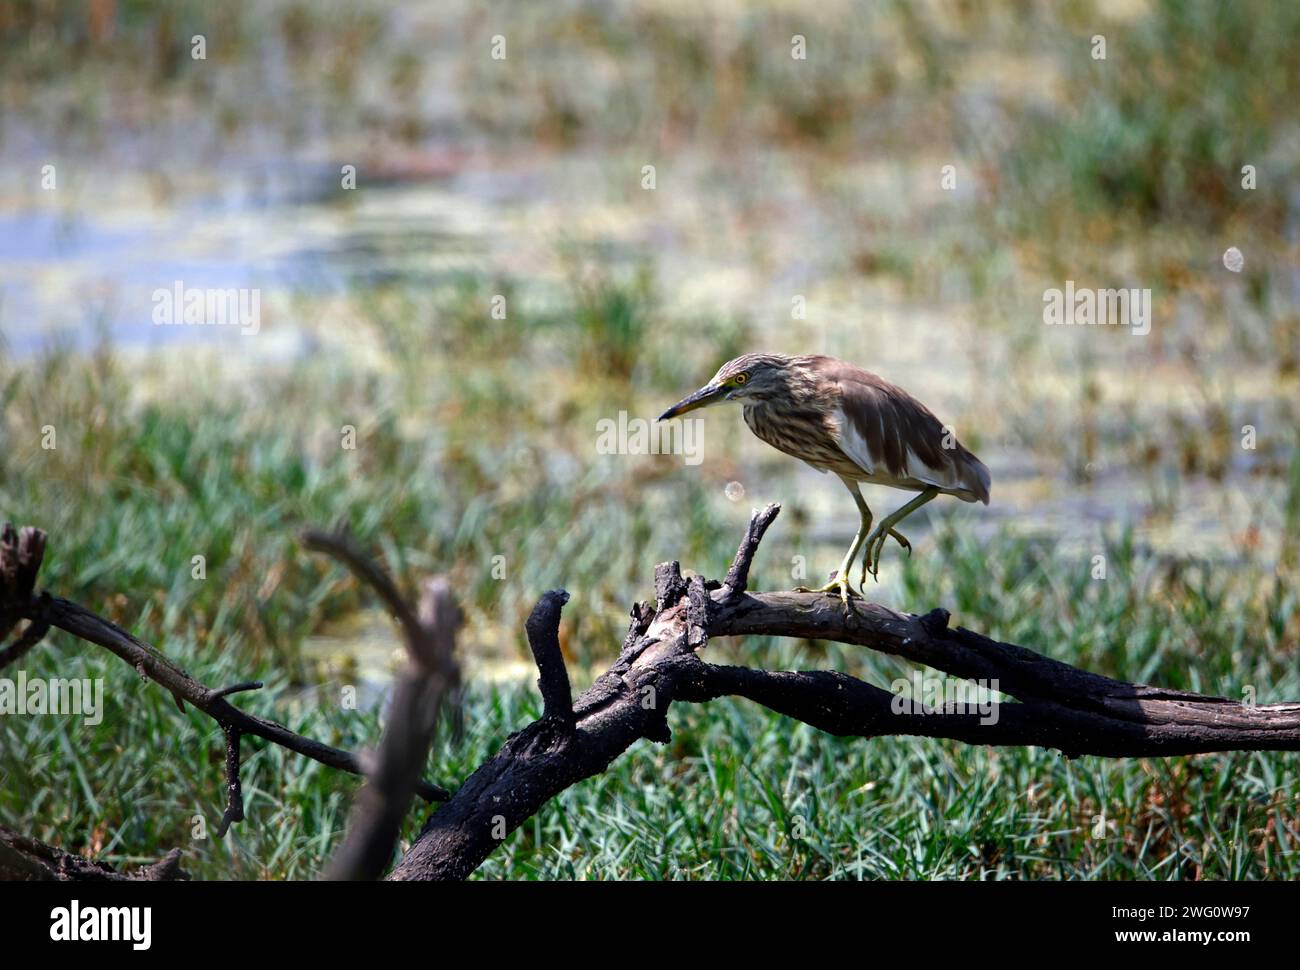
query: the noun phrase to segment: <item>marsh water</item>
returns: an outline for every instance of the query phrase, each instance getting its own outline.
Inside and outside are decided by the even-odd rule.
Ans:
[[[413,136],[375,139],[345,122],[377,99],[367,82],[405,69],[399,53],[392,64],[361,60],[345,107],[334,109],[327,93],[300,117],[288,117],[311,69],[293,65],[293,42],[266,40],[270,62],[257,103],[227,140],[218,111],[192,91],[179,105],[146,84],[62,99],[92,98],[105,121],[90,140],[50,111],[6,118],[0,197],[0,323],[7,354],[32,358],[54,343],[85,349],[107,340],[125,357],[162,356],[179,375],[199,368],[214,345],[224,365],[210,379],[256,383],[260,368],[288,366],[332,348],[370,360],[377,352],[375,333],[356,323],[376,287],[436,292],[472,279],[509,282],[512,299],[557,305],[575,259],[598,262],[615,274],[649,267],[663,319],[743,319],[746,347],[840,355],[910,389],[969,441],[993,472],[993,504],[946,510],[975,535],[1004,526],[1077,550],[1102,549],[1104,535],[1126,530],[1160,553],[1221,563],[1277,561],[1286,537],[1294,384],[1267,351],[1239,354],[1240,345],[1267,341],[1278,316],[1292,320],[1299,288],[1300,193],[1292,192],[1284,246],[1242,238],[1146,235],[1133,248],[1168,248],[1181,273],[1197,277],[1194,298],[1156,286],[1151,333],[1138,337],[1117,328],[1051,328],[1042,322],[1043,290],[1065,282],[1039,250],[995,235],[977,172],[985,160],[959,139],[894,136],[827,151],[770,139],[730,147],[662,132],[642,141],[494,138],[464,88],[485,65],[469,66],[463,34],[438,32],[436,15],[381,7],[382,36],[422,31],[422,80],[405,111],[421,120]],[[734,464],[738,488],[715,490],[719,510],[798,495],[828,569],[853,533],[852,507],[838,482],[791,462],[773,462],[742,430],[738,413],[708,411],[706,459]],[[177,282],[204,290],[256,289],[262,302],[257,334],[213,326],[156,326],[154,293]],[[1050,83],[1025,90],[1024,76],[1042,77],[1042,61],[1005,52],[995,61],[973,56],[962,70],[968,107],[1051,108],[1058,95]],[[356,655],[367,680],[385,676],[395,644],[383,619],[366,613],[322,630],[307,652]],[[1250,269],[1266,263],[1272,310],[1259,310],[1248,274],[1230,272],[1221,261],[1226,243],[1238,244]],[[627,411],[652,418],[668,389],[628,387]],[[1117,251],[1077,268],[1081,279],[1108,262],[1120,268],[1097,284],[1134,276],[1128,255]],[[722,361],[699,355],[683,339],[680,351],[701,384]],[[868,488],[873,509],[891,509],[900,496]],[[490,669],[523,675],[527,668],[495,655]],[[922,553],[929,526],[923,518],[909,530]],[[249,93],[234,80],[206,94]],[[955,187],[943,183],[946,164],[958,172]],[[645,486],[670,491],[671,477]],[[1165,457],[1147,461],[1153,442]]]

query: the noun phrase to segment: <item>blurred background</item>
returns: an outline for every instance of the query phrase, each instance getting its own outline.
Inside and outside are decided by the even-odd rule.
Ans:
[[[704,456],[599,453],[598,421],[653,417],[741,352],[832,353],[904,386],[930,405],[992,469],[991,507],[937,501],[909,522],[915,556],[888,547],[869,597],[901,610],[952,609],[954,622],[1105,674],[1267,703],[1300,699],[1295,575],[1300,556],[1300,57],[1300,5],[1287,2],[719,2],[188,2],[8,0],[0,15],[0,514],[50,532],[43,584],[127,626],[209,683],[263,677],[269,688],[240,704],[343,747],[374,744],[398,647],[386,617],[344,572],[297,547],[300,526],[346,522],[407,582],[448,573],[465,610],[466,735],[439,739],[429,776],[454,785],[538,709],[521,623],[542,590],[568,588],[562,642],[580,689],[616,655],[631,602],[651,595],[653,564],[671,558],[711,577],[722,574],[753,506],[779,500],[784,508],[757,561],[754,586],[784,589],[832,570],[857,523],[843,487],[754,440],[734,408],[704,411]],[[1273,754],[1116,763],[910,739],[838,740],[739,702],[674,708],[671,746],[644,745],[547,807],[484,865],[490,878],[1298,878],[1296,758]],[[0,717],[0,822],[107,861],[151,860],[179,843],[200,877],[310,878],[336,843],[356,782],[273,749],[257,749],[244,776],[249,819],[223,841],[191,839],[192,816],[221,816],[221,731],[93,648],[60,635],[27,660],[29,675],[105,677],[105,723]],[[1042,295],[1065,285],[1150,288],[1153,327],[1046,327]],[[835,644],[711,642],[715,661],[841,669],[887,687],[908,665]],[[181,281],[189,288],[256,288],[261,327],[155,326],[152,293]],[[338,708],[342,684],[363,687],[361,712]],[[907,497],[867,487],[878,515]]]

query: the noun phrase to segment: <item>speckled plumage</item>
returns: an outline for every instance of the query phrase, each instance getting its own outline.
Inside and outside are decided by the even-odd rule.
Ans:
[[[755,435],[772,446],[817,468],[850,480],[919,491],[931,486],[965,501],[989,502],[990,475],[981,461],[958,441],[929,409],[903,389],[851,364],[825,356],[788,357],[752,353],[723,364],[711,383],[721,383],[739,373],[749,373],[748,384],[727,396],[741,401],[745,423]]]
[[[903,519],[942,493],[967,501],[989,503],[991,478],[986,467],[923,405],[906,391],[860,368],[831,357],[748,354],[725,363],[706,385],[664,412],[662,420],[725,400],[742,403],[745,423],[760,439],[822,471],[838,474],[852,496],[860,516],[859,528],[833,580],[819,591],[837,590],[847,609],[852,591],[847,575],[859,551],[863,549],[863,575],[877,575],[884,542],[892,538],[910,552],[911,542],[895,528]],[[920,493],[871,528],[874,517],[858,489],[863,481]]]

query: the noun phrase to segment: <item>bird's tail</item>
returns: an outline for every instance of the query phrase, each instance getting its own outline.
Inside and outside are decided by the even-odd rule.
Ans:
[[[987,467],[974,455],[967,452],[963,478],[964,482],[979,501],[986,505],[990,503],[991,476]]]

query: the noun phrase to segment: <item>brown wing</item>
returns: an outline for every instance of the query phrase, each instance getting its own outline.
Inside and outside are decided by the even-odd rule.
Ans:
[[[989,502],[990,475],[982,462],[955,439],[929,409],[904,390],[862,369],[835,360],[826,375],[837,382],[840,390],[840,406],[834,416],[839,429],[838,444],[869,476],[868,480],[914,488],[936,487],[967,501]]]

